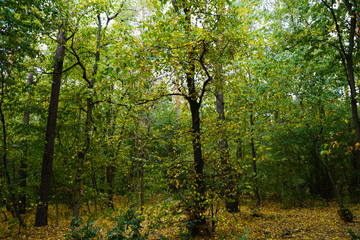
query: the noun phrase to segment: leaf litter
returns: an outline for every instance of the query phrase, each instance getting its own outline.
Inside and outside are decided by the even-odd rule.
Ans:
[[[216,224],[215,231],[211,236],[196,238],[196,240],[201,239],[311,239],[352,239],[349,233],[349,229],[358,236],[360,236],[360,204],[349,205],[355,217],[353,223],[346,223],[341,220],[337,213],[338,206],[334,203],[330,203],[329,206],[317,206],[305,208],[299,207],[283,208],[281,204],[269,202],[259,207],[255,207],[250,204],[246,204],[240,207],[240,213],[231,214],[221,210],[216,218]],[[27,229],[20,229],[17,223],[10,217],[10,213],[3,209],[3,213],[0,218],[0,239],[65,239],[66,235],[70,230],[70,220],[71,212],[68,206],[60,206],[60,213],[57,226],[56,221],[55,206],[50,206],[49,221],[49,225],[44,227],[34,227],[34,210],[24,217],[28,226]],[[143,230],[150,231],[149,239],[161,239],[161,237],[173,240],[179,239],[184,232],[183,222],[185,221],[183,216],[176,218],[169,212],[158,206],[150,206],[144,210]],[[108,218],[109,214],[98,214],[94,223],[100,230],[100,236],[96,239],[105,239],[106,232],[115,226],[115,223]],[[149,229],[150,224],[159,216],[157,228]],[[181,239],[186,239],[184,234]]]

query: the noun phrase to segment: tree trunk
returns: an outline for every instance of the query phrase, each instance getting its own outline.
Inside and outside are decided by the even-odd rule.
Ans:
[[[44,226],[48,224],[48,208],[50,189],[50,183],[51,179],[52,171],[54,148],[54,144],[56,129],[56,123],[60,90],[62,72],[65,54],[65,49],[64,45],[66,40],[66,31],[62,28],[60,28],[58,38],[58,44],[55,59],[52,87],[51,96],[49,107],[45,141],[45,149],[43,157],[42,169],[41,173],[40,194],[40,202],[38,203],[35,222],[35,227]]]
[[[28,149],[28,145],[26,140],[24,140],[22,145],[23,151],[23,156],[20,161],[20,169],[19,173],[20,179],[20,188],[23,189],[22,193],[19,197],[19,211],[22,215],[26,213],[26,198],[25,190],[27,183],[27,161]],[[30,107],[26,106],[23,122],[24,122],[24,125],[28,126],[30,121],[30,115],[29,108]],[[28,76],[27,82],[27,86],[29,86],[33,84],[33,72],[30,72]],[[28,103],[29,99],[29,98],[25,99]]]
[[[74,200],[72,224],[78,219],[80,213],[81,201],[82,172],[84,160],[86,158],[88,151],[90,147],[91,139],[90,133],[92,122],[93,100],[91,95],[87,95],[87,100],[86,110],[85,131],[84,130],[85,137],[84,144],[82,150],[78,154],[78,160],[76,172],[75,177],[75,196]],[[92,79],[87,79],[86,68],[83,68],[84,73],[83,76],[84,80],[88,83],[88,93],[91,93],[95,83],[95,80],[98,69],[98,63],[100,59],[100,52],[101,34],[102,26],[100,14],[97,15],[98,22],[97,41],[96,45],[95,62],[93,69]]]
[[[189,103],[192,117],[192,140],[194,165],[195,169],[194,189],[194,208],[191,213],[191,219],[193,226],[191,229],[191,235],[196,236],[201,235],[202,226],[206,226],[205,212],[206,208],[206,201],[205,192],[206,190],[204,177],[203,173],[204,165],[204,161],[202,155],[201,141],[200,128],[200,105],[194,100],[189,99]]]
[[[105,148],[105,154],[109,155],[110,160],[106,166],[106,180],[107,186],[108,204],[106,205],[112,209],[114,209],[114,188],[115,188],[114,184],[116,168],[116,162],[115,157],[113,151],[114,151],[113,147],[106,143]],[[114,135],[115,130],[116,126],[115,127],[114,119],[115,113],[112,106],[111,106],[107,114],[108,123],[108,127],[105,132],[109,137]],[[114,91],[114,87],[112,84],[109,88],[109,91]],[[109,97],[109,101],[111,102],[111,97]]]
[[[5,182],[6,182],[9,193],[9,195],[10,201],[6,200],[6,205],[7,207],[13,215],[14,216],[19,220],[20,226],[25,227],[26,227],[26,225],[19,213],[18,208],[18,203],[14,192],[15,192],[12,184],[10,176],[8,166],[7,151],[7,136],[6,123],[5,116],[3,111],[3,107],[4,99],[3,99],[5,92],[5,86],[4,81],[1,81],[1,89],[0,110],[0,120],[2,127],[2,134],[3,132],[2,142],[3,146],[2,147],[2,159],[5,178]]]
[[[350,87],[351,105],[352,112],[353,128],[355,132],[355,141],[356,143],[360,143],[360,128],[358,111],[357,104],[357,95],[355,83],[354,72],[352,57],[349,56],[347,59],[348,82]],[[360,170],[360,150],[357,146],[356,144],[355,144],[353,152],[352,165],[353,163],[354,168]]]
[[[325,168],[332,187],[334,191],[339,207],[340,208],[338,212],[341,218],[346,222],[352,222],[353,218],[353,215],[350,210],[345,207],[343,203],[342,198],[335,182],[332,174],[330,168],[321,155],[318,141],[318,137],[312,129],[308,123],[304,123],[309,130],[314,144],[315,152],[316,156],[319,161]],[[305,114],[305,110],[301,100],[298,99],[303,113],[304,116]]]
[[[194,207],[190,211],[190,221],[192,222],[190,230],[192,236],[197,236],[201,235],[208,234],[208,230],[206,224],[205,212],[206,210],[206,198],[205,194],[206,190],[206,186],[203,172],[204,166],[204,160],[202,156],[201,136],[200,127],[200,111],[201,103],[197,102],[196,96],[194,75],[195,69],[195,65],[191,61],[189,70],[186,75],[188,90],[188,95],[187,100],[189,104],[191,112],[192,122],[192,140],[194,165],[195,171],[193,195]]]
[[[254,142],[253,130],[254,124],[254,118],[252,113],[250,116],[251,134],[251,143],[252,161],[252,165],[254,173],[254,177],[253,178],[255,186],[254,187],[254,192],[257,206],[260,206],[261,202],[259,191],[257,175],[258,175],[257,168],[256,154],[256,150]]]
[[[321,155],[319,150],[318,139],[314,132],[310,130],[312,135],[315,148],[316,155],[318,159],[325,168],[327,172],[330,182],[335,194],[338,204],[340,209],[338,211],[340,218],[346,222],[352,222],[353,220],[353,215],[350,210],[345,207],[343,203],[342,198],[336,184],[334,180],[330,169],[328,165],[324,160]]]
[[[360,170],[360,150],[358,146],[357,148],[357,143],[360,143],[360,125],[357,106],[357,93],[355,81],[354,62],[354,55],[353,53],[356,48],[356,34],[358,22],[359,10],[358,12],[356,1],[354,1],[354,5],[350,0],[345,0],[343,1],[347,11],[348,15],[351,16],[350,20],[348,36],[343,36],[340,27],[339,23],[340,19],[336,14],[332,5],[327,3],[325,0],[322,0],[322,3],[327,7],[331,14],[335,24],[336,30],[339,46],[338,48],[345,71],[349,88],[350,88],[351,106],[352,113],[353,127],[355,134],[355,142],[353,151],[352,164],[355,169]],[[344,39],[347,39],[345,44]]]
[[[339,40],[342,48],[344,57],[341,59],[345,60],[344,65],[346,64],[347,78],[350,89],[351,103],[352,112],[353,126],[355,133],[355,142],[360,144],[360,127],[358,111],[357,104],[357,92],[355,83],[354,62],[354,57],[353,53],[355,49],[356,30],[358,22],[358,10],[355,2],[355,7],[349,0],[344,0],[345,5],[351,18],[350,20],[349,37],[348,49],[346,51],[340,38]],[[360,150],[355,143],[353,158],[352,162],[355,169],[360,170]]]
[[[195,173],[191,203],[188,210],[189,212],[189,218],[190,224],[188,228],[192,237],[209,234],[209,229],[207,225],[205,216],[206,214],[206,185],[203,172],[205,163],[202,154],[200,123],[200,111],[202,99],[204,95],[206,85],[211,79],[210,77],[206,80],[200,93],[200,97],[198,96],[195,81],[195,56],[193,49],[189,49],[188,56],[188,64],[185,71],[188,94],[183,95],[189,104],[192,121],[191,126],[194,167]],[[191,13],[192,3],[178,1],[176,0],[172,0],[172,4],[177,14],[181,15],[180,10],[181,9],[185,16],[185,33],[190,35],[192,22],[191,19]],[[203,55],[207,51],[203,48]],[[199,60],[203,62],[203,59]]]
[[[229,162],[229,151],[228,142],[223,129],[223,122],[225,121],[225,117],[224,94],[221,85],[217,90],[215,94],[216,98],[216,109],[218,114],[219,134],[219,144],[220,152],[221,170],[223,171],[225,188],[223,193],[225,197],[225,206],[226,210],[230,213],[239,212],[239,203],[237,187],[234,180],[234,176],[232,174],[232,170],[231,166]]]
[[[108,192],[107,192],[109,197],[108,198],[108,207],[114,209],[114,205],[113,201],[114,197],[114,187],[115,189],[114,183],[116,167],[115,167],[114,163],[110,163],[110,165],[106,167],[106,177],[108,188]],[[111,161],[113,161],[113,156],[111,153]]]

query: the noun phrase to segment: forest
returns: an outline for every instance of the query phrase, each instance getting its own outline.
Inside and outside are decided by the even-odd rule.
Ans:
[[[322,239],[360,239],[360,123],[357,103],[360,87],[360,2],[355,0],[60,0],[0,0],[0,239],[7,239]]]

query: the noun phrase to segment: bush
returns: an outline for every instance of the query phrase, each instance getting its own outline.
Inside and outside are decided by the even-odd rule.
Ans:
[[[94,226],[93,227],[93,222],[90,220],[87,221],[86,224],[83,223],[81,217],[78,217],[80,218],[74,220],[72,226],[72,230],[66,235],[66,239],[77,240],[84,240],[93,239],[98,237],[99,228]]]
[[[143,240],[147,239],[148,235],[148,233],[143,234],[142,236],[141,231],[142,227],[141,224],[143,220],[139,213],[136,213],[133,207],[130,207],[128,211],[124,212],[121,212],[120,216],[117,219],[117,227],[107,233],[107,239],[112,240]]]

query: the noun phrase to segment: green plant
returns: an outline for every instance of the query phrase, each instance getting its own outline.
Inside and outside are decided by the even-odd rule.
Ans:
[[[121,212],[120,216],[117,219],[117,226],[112,230],[107,233],[107,239],[112,240],[143,240],[147,239],[148,235],[148,233],[146,233],[142,235],[141,232],[142,227],[141,224],[143,220],[143,219],[140,214],[135,211],[134,207],[130,207],[125,213]]]
[[[246,240],[247,238],[248,236],[249,238],[249,233],[248,229],[245,229],[245,230],[240,236],[235,238],[237,240]]]
[[[93,225],[93,221],[89,220],[84,224],[80,216],[78,219],[74,219],[71,231],[66,235],[66,239],[77,240],[84,240],[93,239],[97,237],[98,236],[99,228],[94,226]]]
[[[360,239],[360,236],[356,235],[352,230],[350,230],[348,231],[350,235],[352,240],[355,240]]]
[[[192,238],[191,233],[190,235],[189,229],[194,225],[191,221],[187,221],[179,225],[179,238],[183,240],[190,239]]]

